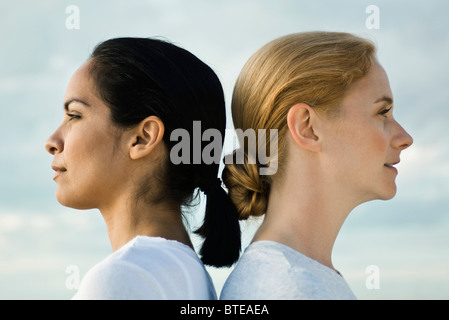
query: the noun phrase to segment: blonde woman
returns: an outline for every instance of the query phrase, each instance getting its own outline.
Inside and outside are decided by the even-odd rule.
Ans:
[[[284,36],[267,44],[257,51],[245,65],[236,83],[233,95],[232,109],[235,128],[245,131],[251,129],[278,129],[277,151],[269,161],[276,164],[277,171],[270,175],[260,175],[261,163],[250,163],[258,157],[250,150],[274,149],[268,138],[265,144],[244,150],[245,162],[225,165],[223,180],[242,218],[265,215],[264,220],[225,284],[221,295],[221,299],[356,299],[344,278],[334,267],[331,259],[334,242],[348,214],[359,204],[376,199],[391,199],[396,193],[395,179],[398,173],[395,165],[399,163],[401,151],[412,145],[412,138],[393,117],[393,96],[386,73],[376,58],[376,47],[369,41],[350,34],[326,32],[309,32]]]

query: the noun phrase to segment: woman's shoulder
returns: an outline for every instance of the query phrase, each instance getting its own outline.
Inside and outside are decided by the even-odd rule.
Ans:
[[[112,254],[94,266],[86,273],[81,282],[77,293],[72,299],[89,299],[104,300],[115,299],[126,299],[130,297],[133,299],[146,298],[151,299],[160,295],[159,282],[150,270],[146,270],[141,266],[133,261],[118,258]]]
[[[138,265],[145,265],[145,267],[151,266],[156,267],[161,264],[166,263],[185,266],[187,262],[194,265],[201,262],[200,261],[194,250],[188,246],[180,242],[159,237],[137,236],[130,241],[105,260],[110,262],[117,261],[126,261]]]
[[[171,299],[178,297],[185,299],[186,295],[193,294],[197,291],[203,292],[192,287],[193,285],[208,286],[208,274],[193,250],[181,243],[160,238],[140,237],[135,238],[118,250],[107,257],[88,271],[82,281],[78,292],[74,299]],[[188,293],[179,288],[190,288]]]
[[[221,296],[222,299],[331,299],[341,297],[351,297],[352,293],[343,278],[335,272],[289,247],[273,241],[258,241],[250,245],[245,251],[241,259],[224,285]]]
[[[110,273],[119,274],[124,270],[127,274],[130,270],[135,272],[139,270],[148,274],[166,270],[167,266],[182,268],[194,266],[200,262],[195,252],[189,247],[179,242],[157,237],[137,236],[113,253],[108,256],[94,267],[91,271],[94,273],[106,274]]]

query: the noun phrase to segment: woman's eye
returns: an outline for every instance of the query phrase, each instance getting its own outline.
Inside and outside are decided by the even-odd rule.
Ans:
[[[68,113],[67,114],[67,115],[69,119],[69,121],[72,120],[81,118],[82,117],[76,114]]]
[[[391,106],[390,108],[384,109],[378,113],[381,115],[384,116],[386,116],[386,115],[392,108]]]

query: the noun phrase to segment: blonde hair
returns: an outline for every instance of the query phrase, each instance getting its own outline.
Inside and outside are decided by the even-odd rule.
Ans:
[[[269,42],[258,50],[245,64],[235,84],[232,100],[232,113],[235,128],[243,130],[252,129],[278,129],[278,150],[270,161],[276,161],[279,168],[275,175],[259,175],[260,163],[252,163],[248,160],[255,157],[246,150],[241,150],[245,153],[244,163],[230,163],[225,165],[222,176],[223,180],[240,215],[240,219],[247,219],[250,215],[259,216],[265,213],[272,180],[282,176],[282,165],[286,155],[286,142],[284,138],[288,129],[286,120],[289,109],[297,103],[305,103],[321,114],[329,117],[338,115],[339,105],[351,84],[366,75],[375,60],[376,48],[372,42],[348,33],[326,32],[307,32],[287,35]],[[270,142],[267,138],[265,148],[270,148]],[[240,141],[240,145],[244,147],[244,141]],[[261,147],[256,146],[255,151]]]

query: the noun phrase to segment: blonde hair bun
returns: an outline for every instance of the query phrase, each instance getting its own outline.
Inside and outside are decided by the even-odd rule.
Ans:
[[[226,164],[222,174],[222,179],[229,192],[229,195],[236,208],[239,213],[239,217],[241,220],[245,220],[252,216],[260,216],[265,213],[267,206],[269,190],[269,185],[265,181],[265,176],[259,176],[259,169],[257,164],[248,163],[246,152],[245,154],[245,162],[240,164],[235,162]],[[236,151],[232,153],[235,155]]]

